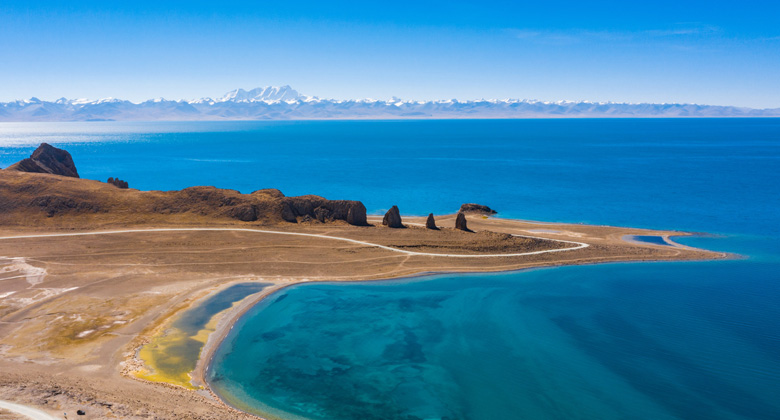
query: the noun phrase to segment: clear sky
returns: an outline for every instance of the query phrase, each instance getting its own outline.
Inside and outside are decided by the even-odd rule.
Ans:
[[[37,96],[42,99],[115,97],[137,101],[159,97],[174,99],[217,97],[232,89],[288,84],[305,94],[326,98],[485,99],[583,100],[627,102],[674,102],[780,108],[780,2],[774,1],[541,1],[358,1],[304,1],[286,0],[243,2],[229,0],[197,1],[27,1],[5,0],[0,2],[0,102]]]

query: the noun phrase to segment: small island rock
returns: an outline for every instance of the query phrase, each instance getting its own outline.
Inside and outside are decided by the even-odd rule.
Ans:
[[[386,213],[383,219],[382,224],[391,228],[400,228],[404,227],[402,221],[398,207],[394,204]]]
[[[460,212],[467,213],[479,213],[483,214],[492,215],[498,212],[487,206],[474,203],[464,203],[460,208]]]

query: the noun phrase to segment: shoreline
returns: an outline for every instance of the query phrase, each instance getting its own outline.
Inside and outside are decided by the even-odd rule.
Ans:
[[[157,228],[151,229],[135,230],[131,229],[55,234],[23,235],[8,237],[0,237],[0,240],[19,238],[38,238],[42,237],[104,235],[141,232],[211,231],[243,231],[269,234],[298,235],[345,241],[417,256],[452,258],[504,258],[558,252],[572,251],[589,247],[586,243],[574,241],[525,235],[511,234],[517,237],[569,244],[574,244],[574,247],[552,249],[521,253],[491,254],[450,254],[415,252],[346,238],[322,235],[254,229],[220,228]],[[237,321],[251,309],[272,294],[291,286],[312,282],[307,280],[299,280],[281,284],[268,286],[262,291],[237,301],[238,305],[219,317],[214,331],[210,333],[200,352],[195,369],[190,373],[192,377],[190,383],[196,387],[202,387],[212,394],[216,394],[209,384],[205,377],[217,348],[222,343]],[[377,282],[409,278],[409,279],[439,274],[435,272],[421,272],[415,274],[396,277],[387,277],[374,280],[341,280],[341,282]],[[135,349],[132,359],[137,359],[136,363],[149,368],[139,355],[139,350],[162,332],[158,332],[146,336],[142,344]],[[176,312],[180,316],[220,290],[216,290],[202,296]],[[176,386],[179,386],[166,381],[155,381],[140,377],[134,373],[129,375],[136,379]],[[171,315],[165,319],[157,329],[163,326],[175,315]],[[414,226],[419,224],[407,223]],[[230,287],[229,283],[225,288]]]
[[[508,270],[479,272],[473,271],[465,272],[422,272],[414,275],[368,280],[347,280],[341,281],[335,280],[318,282],[306,281],[294,282],[261,292],[256,298],[241,301],[241,310],[235,313],[227,313],[220,320],[216,330],[211,334],[198,359],[196,369],[192,372],[194,385],[203,387],[203,389],[194,391],[213,399],[217,403],[231,410],[235,410],[262,420],[276,420],[276,417],[266,417],[267,413],[260,415],[240,408],[233,405],[216,390],[212,387],[206,377],[210,369],[217,350],[223,342],[232,331],[234,326],[251,310],[273,295],[291,287],[314,283],[337,285],[348,285],[356,283],[374,284],[388,282],[415,281],[425,277],[432,277],[444,275],[464,275],[487,274],[499,275],[513,273],[520,273],[533,270],[605,264],[628,264],[717,261],[727,259],[736,259],[734,254],[727,254],[726,258],[676,261],[662,260],[614,261],[583,262],[570,264],[546,265]],[[151,383],[161,385],[168,385],[165,383],[149,381]],[[685,247],[685,245],[675,243],[675,246]],[[226,325],[222,325],[224,320]]]
[[[543,265],[506,270],[492,271],[421,272],[416,274],[368,280],[295,281],[281,285],[269,287],[252,297],[243,299],[238,306],[221,317],[214,332],[209,335],[207,342],[202,349],[195,368],[191,373],[193,385],[204,387],[199,392],[232,410],[236,410],[256,417],[263,420],[270,420],[266,412],[261,415],[250,412],[233,405],[215,389],[211,385],[207,378],[208,373],[212,366],[217,351],[238,322],[256,307],[272,296],[292,287],[313,283],[344,285],[359,283],[372,284],[388,282],[413,281],[426,277],[431,277],[443,275],[464,275],[486,273],[498,275],[513,273],[520,273],[532,270],[574,266],[582,266],[602,264],[632,264],[643,263],[672,262],[674,261],[660,260],[611,261],[578,262],[576,263]],[[674,235],[664,235],[658,236],[668,243],[661,245],[631,239],[634,235],[624,235],[623,241],[642,246],[651,245],[694,250],[702,250],[673,241],[671,237],[683,237],[696,236],[696,233],[676,232]],[[503,219],[536,224],[561,224],[553,222],[541,222],[513,219]],[[731,259],[739,256],[727,253],[721,253],[724,259]],[[712,261],[712,259],[702,259],[700,260],[685,260],[685,262]],[[560,240],[562,242],[577,243],[573,241]]]
[[[687,232],[544,222],[552,231],[536,232],[537,223],[514,219],[489,218],[469,214],[469,225],[475,233],[465,233],[448,228],[454,221],[454,215],[436,216],[441,231],[432,231],[419,227],[422,217],[403,217],[408,229],[390,229],[382,226],[356,227],[340,224],[300,224],[295,226],[193,225],[150,225],[122,229],[87,232],[65,226],[46,231],[26,229],[5,229],[0,232],[0,255],[35,255],[35,263],[48,269],[50,279],[66,267],[77,276],[66,285],[77,286],[74,291],[56,295],[25,311],[45,311],[50,302],[68,302],[90,294],[89,272],[97,272],[102,278],[117,270],[124,274],[128,267],[149,267],[135,269],[146,284],[126,283],[125,292],[168,296],[161,306],[136,309],[144,316],[132,326],[119,328],[115,337],[128,337],[100,353],[96,353],[107,339],[101,328],[86,340],[73,340],[74,349],[98,346],[92,353],[102,355],[92,363],[74,359],[76,372],[62,368],[68,377],[77,378],[84,363],[108,373],[116,373],[117,379],[106,379],[117,389],[141,387],[145,393],[161,392],[173,395],[197,397],[214,408],[197,408],[202,412],[218,413],[228,409],[236,416],[257,416],[232,405],[213,388],[207,380],[216,352],[235,326],[250,310],[287,287],[313,283],[377,283],[395,281],[413,281],[423,277],[452,274],[519,272],[537,268],[629,262],[720,260],[734,255],[690,247],[675,242],[674,246],[627,242],[621,238],[625,235],[688,236]],[[249,275],[252,282],[270,283],[265,289],[236,301],[230,309],[220,314],[197,356],[194,369],[190,374],[192,384],[203,389],[190,390],[165,382],[150,381],[126,374],[124,366],[138,371],[138,350],[171,322],[215,294],[238,283],[246,283]],[[160,402],[153,406],[160,410],[189,410],[185,407],[177,409],[172,402]],[[0,354],[0,363],[13,363],[9,356]],[[33,366],[19,365],[18,370],[24,374]],[[20,345],[30,341],[19,334]],[[102,314],[97,307],[94,317]],[[124,302],[126,308],[136,307]]]

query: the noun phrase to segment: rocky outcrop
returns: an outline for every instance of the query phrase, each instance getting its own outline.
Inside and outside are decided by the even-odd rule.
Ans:
[[[239,205],[234,207],[233,207],[227,211],[227,215],[230,217],[241,221],[248,222],[256,221],[258,218],[258,207],[253,205]]]
[[[483,214],[492,215],[498,212],[487,206],[473,203],[466,203],[461,206],[459,211],[465,213],[478,213]]]
[[[317,207],[314,211],[314,216],[318,221],[323,223],[329,220],[330,213],[326,208],[322,207]]]
[[[425,227],[428,229],[434,230],[438,230],[438,227],[436,226],[434,217],[432,213],[430,213],[427,218],[426,221]]]
[[[129,188],[129,184],[125,181],[121,180],[118,178],[109,177],[107,181],[108,184],[111,184],[121,189],[127,189]]]
[[[367,226],[366,208],[360,201],[342,200],[328,200],[318,196],[310,195],[298,197],[286,197],[281,200],[281,215],[283,219],[289,222],[297,222],[299,218],[308,216],[321,222],[336,220],[343,220],[350,224],[358,226]]]
[[[39,173],[44,173],[79,178],[76,167],[69,152],[52,146],[46,143],[42,143],[32,154],[30,158],[24,159],[8,167],[4,170],[11,171]]]
[[[462,230],[462,231],[471,232],[471,231],[467,226],[467,221],[464,213],[463,212],[459,212],[456,217],[455,224],[455,229]]]
[[[402,220],[400,214],[398,207],[394,204],[386,213],[383,219],[382,224],[391,228],[403,228]]]

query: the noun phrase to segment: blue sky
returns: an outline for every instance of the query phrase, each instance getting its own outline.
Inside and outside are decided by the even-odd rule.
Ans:
[[[676,102],[780,108],[780,2],[657,1],[653,2],[569,2],[473,1],[421,2],[270,1],[266,2],[202,1],[2,1],[0,5],[0,102],[37,96],[42,99],[116,97],[138,101],[161,96],[170,99],[217,97],[234,88],[289,84],[302,93],[328,98],[478,99],[482,98],[638,102]]]

